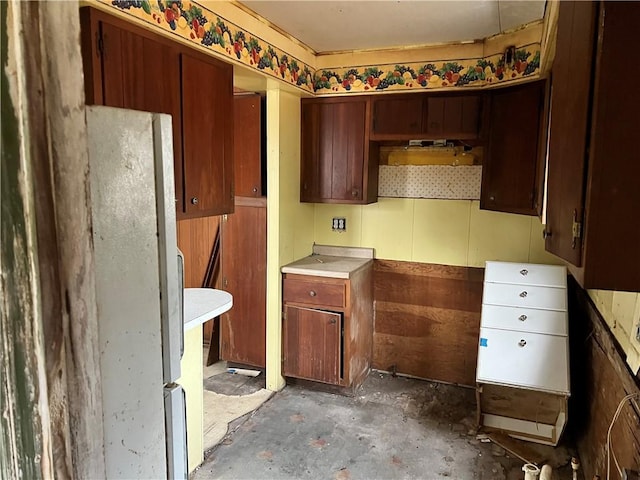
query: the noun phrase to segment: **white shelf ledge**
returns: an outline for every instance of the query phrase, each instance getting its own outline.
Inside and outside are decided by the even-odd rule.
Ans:
[[[184,330],[187,331],[231,309],[233,302],[233,296],[227,292],[221,290],[205,288],[184,288]]]

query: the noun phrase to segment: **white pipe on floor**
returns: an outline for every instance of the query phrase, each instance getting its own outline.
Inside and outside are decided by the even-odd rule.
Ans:
[[[540,470],[536,465],[532,464],[526,464],[522,467],[522,471],[525,472],[524,479],[525,480],[538,480],[539,474],[540,474]]]
[[[540,480],[552,480],[552,469],[550,465],[546,464],[541,468],[541,471],[539,479]]]

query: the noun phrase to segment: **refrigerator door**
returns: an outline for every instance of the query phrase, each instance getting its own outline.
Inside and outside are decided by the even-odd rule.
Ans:
[[[152,114],[105,107],[94,106],[86,109],[89,146],[90,180],[96,283],[105,444],[106,477],[110,479],[127,478],[167,478],[163,389],[160,260],[156,195],[155,153]]]
[[[181,299],[182,279],[177,260],[178,256],[175,209],[174,170],[174,160],[172,144],[172,131],[171,116],[164,114],[153,114],[153,137],[155,153],[155,173],[158,232],[161,297],[161,324],[163,355],[163,377],[165,383],[176,381],[181,375],[180,367],[181,349],[183,330]]]
[[[187,448],[186,425],[186,410],[185,393],[183,389],[180,385],[170,384],[164,388],[165,414],[165,420],[167,435],[167,478],[171,480],[185,480],[187,477]]]

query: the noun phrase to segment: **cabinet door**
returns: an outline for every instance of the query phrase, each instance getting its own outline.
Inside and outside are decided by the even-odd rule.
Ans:
[[[552,85],[548,166],[547,201],[546,250],[577,266],[581,266],[581,242],[573,236],[573,220],[582,218],[589,123],[592,67],[595,33],[595,21],[598,7],[596,2],[560,2],[555,56],[552,71]]]
[[[189,216],[217,215],[232,212],[234,207],[233,176],[233,91],[232,66],[203,56],[181,53],[181,71],[184,189],[185,212]]]
[[[372,140],[385,139],[385,136],[392,136],[396,138],[403,135],[407,138],[419,138],[423,130],[424,104],[424,96],[419,94],[414,94],[410,95],[395,95],[387,97],[372,98]]]
[[[343,201],[347,203],[362,203],[368,200],[366,189],[368,185],[364,176],[369,174],[365,164],[367,160],[367,142],[366,129],[367,99],[352,99],[348,101],[309,102],[303,105],[301,200],[318,202],[331,201]]]
[[[234,95],[234,155],[235,195],[243,197],[259,197],[265,195],[263,177],[261,143],[261,97],[257,94]]]
[[[283,375],[334,384],[338,384],[340,379],[341,352],[341,314],[332,312],[290,306],[285,304],[285,313],[283,323]]]
[[[466,139],[476,139],[479,135],[480,114],[481,108],[481,97],[477,95],[465,95],[461,96],[443,96],[429,97],[427,100],[427,119],[425,127],[426,138],[455,139],[463,140]]]
[[[225,360],[263,367],[265,366],[266,326],[266,207],[253,207],[236,205],[234,214],[228,214],[221,224],[222,244],[221,248],[222,262],[222,288],[233,295],[233,308],[221,316],[221,357]]]
[[[320,120],[320,113],[321,103],[315,102],[308,102],[302,101],[301,108],[301,175],[300,198],[301,202],[315,202],[320,201],[319,188],[319,181],[321,174],[319,158]]]
[[[538,210],[538,196],[543,180],[539,166],[543,162],[544,142],[540,140],[544,133],[544,118],[545,80],[533,83],[498,89],[491,92],[489,112],[490,118],[487,152],[483,161],[481,200],[480,206],[482,209],[529,215],[536,215]]]
[[[134,31],[130,31],[117,20],[112,23],[106,20],[107,15],[97,16],[95,12],[85,8],[82,17],[82,29],[91,33],[82,35],[88,44],[83,44],[83,57],[86,69],[89,73],[85,87],[88,102],[107,106],[170,114],[172,118],[175,181],[178,213],[182,208],[182,147],[179,53],[176,48]],[[101,49],[97,44],[98,40],[101,44]]]

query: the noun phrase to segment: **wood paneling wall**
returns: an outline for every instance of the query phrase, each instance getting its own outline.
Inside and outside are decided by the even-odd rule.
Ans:
[[[216,216],[212,216],[178,221],[177,226],[178,246],[184,255],[185,265],[185,288],[199,288],[203,286],[203,282],[206,270],[214,243],[216,231],[219,225],[220,217]]]
[[[374,260],[374,329],[373,368],[405,374],[427,379],[471,386],[475,385],[475,379],[484,269],[386,260]]]
[[[184,257],[184,284],[185,288],[199,288],[203,286],[204,278],[215,239],[216,232],[219,227],[221,216],[210,216],[191,219],[181,220],[177,222],[177,238],[178,246],[182,252]],[[203,330],[203,344],[209,345],[214,325],[214,319],[204,323]]]
[[[607,431],[621,400],[628,394],[640,394],[640,380],[628,369],[621,349],[587,293],[572,280],[569,290],[570,331],[572,371],[572,395],[569,410],[570,427],[575,436],[585,479],[597,475],[607,479],[607,457],[606,453]],[[611,431],[611,447],[621,467],[640,471],[640,411],[627,400]],[[611,480],[617,480],[621,478],[611,457]],[[640,405],[640,399],[636,399],[636,405]]]

